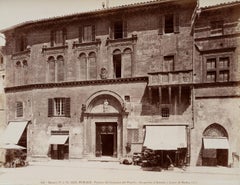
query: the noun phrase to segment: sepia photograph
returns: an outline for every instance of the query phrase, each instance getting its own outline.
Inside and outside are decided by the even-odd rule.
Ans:
[[[0,0],[0,185],[217,185],[240,185],[240,0],[40,0]]]

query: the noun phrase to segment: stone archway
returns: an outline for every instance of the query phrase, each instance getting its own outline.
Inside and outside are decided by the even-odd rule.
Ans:
[[[84,127],[85,133],[84,152],[86,156],[93,157],[100,157],[104,156],[116,158],[122,156],[123,152],[123,148],[125,129],[123,128],[125,124],[124,123],[124,111],[123,106],[124,104],[122,98],[117,94],[111,91],[99,91],[88,98],[86,102],[86,110],[84,113]]]
[[[228,152],[229,148],[228,139],[228,134],[225,128],[219,124],[215,123],[210,125],[204,130],[203,134],[202,153],[202,165],[205,166],[218,166],[216,165],[223,166],[227,166],[228,164]]]

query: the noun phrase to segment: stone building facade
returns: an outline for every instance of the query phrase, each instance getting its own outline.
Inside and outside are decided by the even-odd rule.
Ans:
[[[210,22],[205,19],[225,11],[225,6],[203,8],[200,13],[196,1],[188,0],[174,1],[156,1],[100,10],[96,11],[24,23],[2,31],[6,37],[6,103],[7,107],[6,120],[12,127],[22,124],[20,136],[15,144],[20,144],[26,147],[28,156],[31,160],[63,159],[114,160],[141,151],[142,146],[151,147],[163,151],[163,157],[170,156],[175,163],[184,163],[194,165],[205,165],[202,153],[214,156],[218,149],[205,152],[204,143],[218,138],[204,138],[211,135],[214,130],[219,130],[221,138],[230,145],[227,149],[227,156],[223,165],[229,165],[232,161],[231,155],[238,152],[239,138],[236,131],[239,127],[238,116],[239,111],[238,94],[238,46],[237,42],[239,25],[237,12],[224,23],[228,36],[222,35],[210,35]],[[209,82],[208,70],[204,64],[208,65],[208,55],[212,59],[210,53],[219,58],[219,53],[223,53],[224,59],[229,60],[227,69],[222,73],[216,69],[217,73],[223,82],[213,81]],[[235,10],[239,9],[239,3],[226,5]]]
[[[237,2],[201,8],[198,12],[198,15],[196,19],[194,33],[194,57],[195,63],[194,70],[194,83],[196,84],[194,90],[194,129],[192,129],[192,143],[194,147],[192,150],[192,160],[197,162],[195,163],[199,165],[204,165],[209,162],[213,165],[226,165],[230,163],[234,165],[239,165],[237,161],[240,150],[239,146],[240,142],[239,132],[240,126],[240,117],[238,116],[240,112],[239,103],[240,88],[239,90],[240,71],[239,64],[240,50],[239,46],[240,42],[239,34],[240,28],[239,17],[240,3]],[[229,147],[221,147],[213,149],[204,149],[204,143],[201,145],[201,139],[206,140],[210,138],[217,140],[223,140],[227,138],[229,142]]]
[[[1,47],[0,45],[0,135],[2,135],[4,131],[6,126],[5,113],[5,95],[4,91],[5,81],[5,70],[4,47]],[[5,151],[0,149],[0,160],[3,161],[5,155]]]

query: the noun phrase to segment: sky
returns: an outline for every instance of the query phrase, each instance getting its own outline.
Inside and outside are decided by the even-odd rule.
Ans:
[[[67,15],[75,13],[85,12],[91,10],[102,9],[102,2],[106,2],[108,0],[0,0],[0,30],[7,28],[20,23],[32,20],[36,20],[50,17]],[[126,4],[130,4],[140,2],[146,2],[150,0],[109,0],[109,7],[112,7]],[[227,2],[234,0],[200,0],[200,6],[207,6]],[[0,45],[4,45],[5,41],[4,36],[0,34]]]

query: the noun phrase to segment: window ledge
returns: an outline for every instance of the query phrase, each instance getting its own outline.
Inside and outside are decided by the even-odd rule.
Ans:
[[[61,46],[57,46],[49,47],[43,46],[42,49],[42,53],[46,52],[44,51],[56,50],[63,49],[67,49],[68,47],[68,45],[63,45]]]
[[[130,42],[136,42],[137,38],[137,35],[136,34],[132,34],[132,37],[125,38],[113,39],[107,38],[106,45],[108,45],[114,43]]]
[[[12,59],[14,59],[18,57],[22,57],[22,56],[26,57],[30,56],[31,49],[26,49],[26,50],[18,52],[12,54]]]
[[[101,44],[101,40],[100,39],[96,39],[96,41],[86,42],[80,43],[74,42],[73,45],[73,49],[79,47],[85,46],[89,46],[96,45],[96,46]]]

